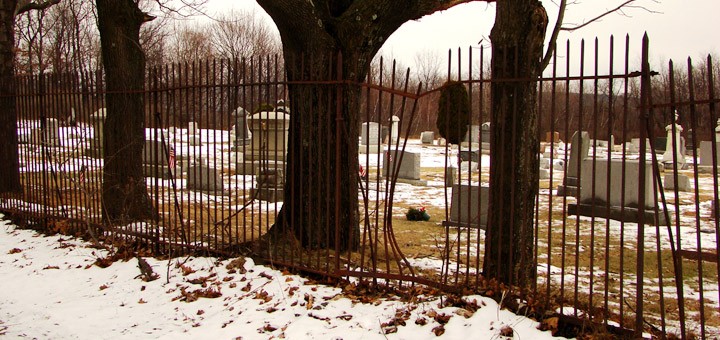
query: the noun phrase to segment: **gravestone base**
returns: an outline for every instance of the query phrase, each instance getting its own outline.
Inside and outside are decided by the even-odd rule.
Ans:
[[[146,177],[164,179],[170,179],[170,174],[169,167],[165,165],[161,166],[154,165],[150,164],[143,164],[143,175]]]
[[[429,183],[425,180],[414,179],[410,179],[402,178],[398,177],[396,181],[397,183],[401,183],[408,184],[415,186],[427,186],[427,183]]]
[[[639,223],[638,213],[638,209],[634,207],[628,207],[610,206],[609,208],[604,204],[600,203],[596,204],[583,203],[579,204],[568,204],[567,216],[577,215],[589,217],[602,218],[607,218],[623,222]],[[646,208],[644,212],[644,223],[647,225],[655,225],[655,212],[654,208]],[[662,209],[658,211],[658,221],[660,226],[667,226],[668,224]]]
[[[663,184],[664,189],[669,190],[673,190],[677,187],[677,191],[686,192],[690,191],[690,178],[686,175],[678,174],[678,182],[676,186],[676,184],[674,179],[674,175],[671,173],[667,173],[669,174],[665,174]]]
[[[225,191],[221,174],[214,168],[209,167],[205,165],[195,165],[188,167],[187,180],[187,188],[190,190],[199,191],[215,195],[229,195],[229,192]]]
[[[283,188],[251,188],[251,197],[255,197],[259,200],[270,202],[270,203],[281,202],[284,200],[284,192]]]
[[[563,185],[558,186],[557,193],[558,196],[572,196],[577,198],[579,193],[578,179],[574,177],[566,177],[564,181]]]
[[[381,148],[383,147],[379,144],[372,144],[370,145],[359,145],[358,153],[361,154],[377,154],[381,153]]]
[[[687,163],[683,163],[678,168],[674,162],[661,162],[662,166],[661,171],[666,171],[664,170],[672,171],[677,169],[678,170],[687,170],[689,167]]]
[[[233,142],[233,146],[231,147],[231,151],[236,152],[242,152],[248,150],[246,149],[250,149],[246,146],[251,144],[251,140],[250,139],[247,139],[243,140],[236,140]]]
[[[268,161],[251,161],[246,158],[237,162],[236,161],[235,174],[238,175],[259,175],[260,173],[261,167],[268,168],[274,168],[285,169],[285,163],[281,161],[276,161],[272,160]]]
[[[708,166],[700,165],[697,166],[698,173],[709,174],[713,173],[715,171],[713,171],[714,169],[712,165]],[[719,169],[716,170],[719,172],[720,172],[720,166]]]

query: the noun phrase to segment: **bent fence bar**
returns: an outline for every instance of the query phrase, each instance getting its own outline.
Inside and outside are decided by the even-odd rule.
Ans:
[[[490,183],[491,81],[484,50],[449,53],[447,80],[461,81],[467,91],[471,115],[464,140],[454,145],[435,135],[440,85],[427,90],[404,70],[381,60],[372,67],[364,83],[352,83],[328,76],[322,81],[287,82],[280,57],[201,61],[149,69],[144,93],[146,134],[143,157],[145,181],[159,218],[125,225],[109,225],[103,221],[102,184],[104,159],[109,156],[104,147],[105,126],[104,77],[97,72],[29,76],[17,78],[18,147],[23,194],[2,196],[0,210],[54,231],[79,232],[173,256],[189,252],[236,257],[255,252],[272,263],[327,276],[398,286],[420,283],[450,289],[484,291],[482,272]],[[530,296],[543,304],[535,307],[614,328],[655,335],[710,338],[720,336],[718,184],[718,63],[709,57],[697,63],[689,58],[684,64],[650,65],[647,38],[636,52],[627,37],[621,43],[612,39],[559,48],[550,67],[537,83],[539,145],[526,146],[537,151],[539,188],[535,202],[533,257],[537,276]],[[348,182],[357,188],[356,226],[340,225],[340,188]],[[284,209],[305,209],[303,214],[288,213],[280,224],[291,232],[270,234],[290,190],[300,198]],[[290,96],[290,87],[303,85],[316,96],[310,104]],[[320,233],[293,229],[300,219],[318,220]],[[329,148],[299,152],[302,140],[322,141]],[[347,244],[358,245],[350,250],[339,249],[341,229],[351,230]],[[357,152],[340,149],[341,138],[358,139]],[[317,219],[312,212],[333,212],[334,219]],[[317,119],[304,126],[292,120]],[[309,116],[310,111],[327,113]]]

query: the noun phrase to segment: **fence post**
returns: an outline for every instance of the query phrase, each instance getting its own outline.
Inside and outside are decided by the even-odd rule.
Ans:
[[[651,92],[651,84],[648,47],[649,41],[647,34],[644,34],[642,44],[642,59],[640,99],[641,104],[640,117],[640,152],[639,167],[638,190],[638,225],[637,248],[636,279],[636,309],[635,332],[635,337],[641,337],[643,329],[643,302],[644,264],[644,236],[645,214],[645,203],[647,198],[645,196],[646,146],[646,141],[647,133],[646,129],[650,111],[649,104]]]

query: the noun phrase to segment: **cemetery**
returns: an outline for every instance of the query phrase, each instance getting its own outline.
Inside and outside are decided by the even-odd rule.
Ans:
[[[600,130],[590,118],[564,126],[548,124],[568,117],[547,119],[538,126],[539,143],[526,146],[536,160],[538,189],[534,209],[534,246],[538,289],[552,298],[553,307],[568,309],[567,314],[597,313],[592,317],[629,325],[633,316],[627,307],[637,296],[646,295],[643,318],[656,325],[666,321],[671,329],[680,326],[679,310],[664,316],[667,305],[684,305],[688,316],[707,313],[705,328],[720,333],[716,307],[720,302],[717,274],[717,172],[720,138],[707,133],[692,137],[688,114],[681,108],[677,119],[668,109],[657,115],[655,134],[649,135],[637,129],[623,134],[619,128]],[[213,115],[187,114],[202,101],[184,93],[148,103],[148,107],[163,107],[160,120],[147,125],[142,155],[144,180],[158,219],[118,226],[103,226],[101,202],[107,114],[101,100],[89,107],[67,110],[78,114],[75,125],[59,124],[66,111],[44,118],[27,114],[18,119],[20,170],[25,192],[19,197],[3,198],[0,205],[27,214],[69,220],[61,228],[94,226],[100,234],[128,240],[166,253],[183,254],[194,252],[232,256],[245,252],[253,241],[274,242],[266,235],[278,220],[295,169],[290,167],[293,114],[283,100],[267,100],[267,92],[255,98],[231,101],[221,86],[206,88],[203,96],[219,99]],[[360,248],[344,252],[299,247],[294,243],[273,250],[274,262],[327,273],[334,263],[341,269],[335,275],[360,277],[372,271],[373,277],[386,282],[422,280],[458,287],[478,282],[485,253],[485,242],[492,215],[490,208],[493,128],[487,113],[474,116],[456,143],[451,143],[433,125],[412,127],[412,104],[390,112],[367,105],[349,135],[356,137],[358,173],[341,174],[341,179],[357,179]],[[325,175],[337,170],[335,164],[323,164],[312,170]],[[307,185],[325,188],[327,196],[336,195],[332,187],[316,182]],[[408,220],[410,211],[422,211],[423,219]],[[681,264],[681,280],[677,281],[673,261]],[[720,121],[709,128],[720,134]],[[312,138],[325,138],[324,130]],[[32,113],[32,105],[20,106]],[[187,102],[174,103],[178,96]],[[316,208],[332,210],[332,205]]]

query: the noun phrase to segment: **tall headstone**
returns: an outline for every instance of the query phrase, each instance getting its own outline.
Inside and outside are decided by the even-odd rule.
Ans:
[[[235,124],[232,131],[234,136],[233,145],[233,152],[237,149],[242,149],[243,146],[249,144],[251,140],[251,133],[247,125],[247,112],[243,107],[239,107],[232,112],[232,116],[235,120]]]
[[[53,118],[45,118],[45,126],[44,131],[42,127],[34,128],[31,131],[31,135],[30,139],[33,144],[55,147],[60,145],[60,140],[58,136],[59,124],[57,119]]]
[[[165,150],[165,147],[161,141],[153,140],[146,140],[143,150],[143,172],[146,177],[167,178],[169,174],[168,157]]]
[[[101,108],[94,113],[90,116],[90,120],[93,127],[93,136],[90,140],[89,146],[85,153],[90,157],[95,158],[104,158],[104,125],[106,117],[106,108]]]
[[[272,166],[281,166],[285,160],[287,151],[288,139],[288,132],[290,124],[290,115],[281,112],[271,111],[262,111],[248,117],[248,125],[251,132],[251,140],[250,145],[246,147],[242,163],[236,164],[236,173],[240,175],[253,174],[257,175],[263,167],[269,164]]]
[[[475,227],[485,229],[487,224],[489,193],[489,187],[485,186],[467,185],[461,184],[452,186],[452,195],[450,213],[450,221],[443,222],[447,226],[456,226]]]
[[[479,143],[482,141],[481,130],[481,126],[479,125],[469,125],[463,141],[467,143]]]
[[[681,135],[683,129],[681,125],[679,125],[677,121],[679,116],[676,110],[673,122],[666,126],[667,136],[665,151],[663,155],[662,162],[667,166],[677,164],[681,167],[685,165],[684,153],[685,147]]]
[[[362,124],[360,133],[361,135],[361,142],[359,148],[359,154],[373,153],[375,154],[380,153],[380,148],[382,143],[381,132],[381,127],[379,123],[375,122],[367,122]]]
[[[195,146],[201,145],[201,140],[200,138],[198,126],[196,122],[189,122],[188,125],[188,144]]]
[[[393,115],[390,119],[390,138],[391,136],[390,144],[397,144],[399,139],[399,126],[400,118],[397,116]]]
[[[583,160],[588,156],[591,141],[588,131],[575,131],[571,139],[570,150],[570,154],[567,165],[567,174],[563,181],[563,184],[558,187],[558,195],[573,196],[577,197],[580,183],[579,175]]]
[[[481,142],[484,143],[488,143],[490,142],[491,134],[490,136],[491,129],[490,122],[486,122],[481,125]]]

